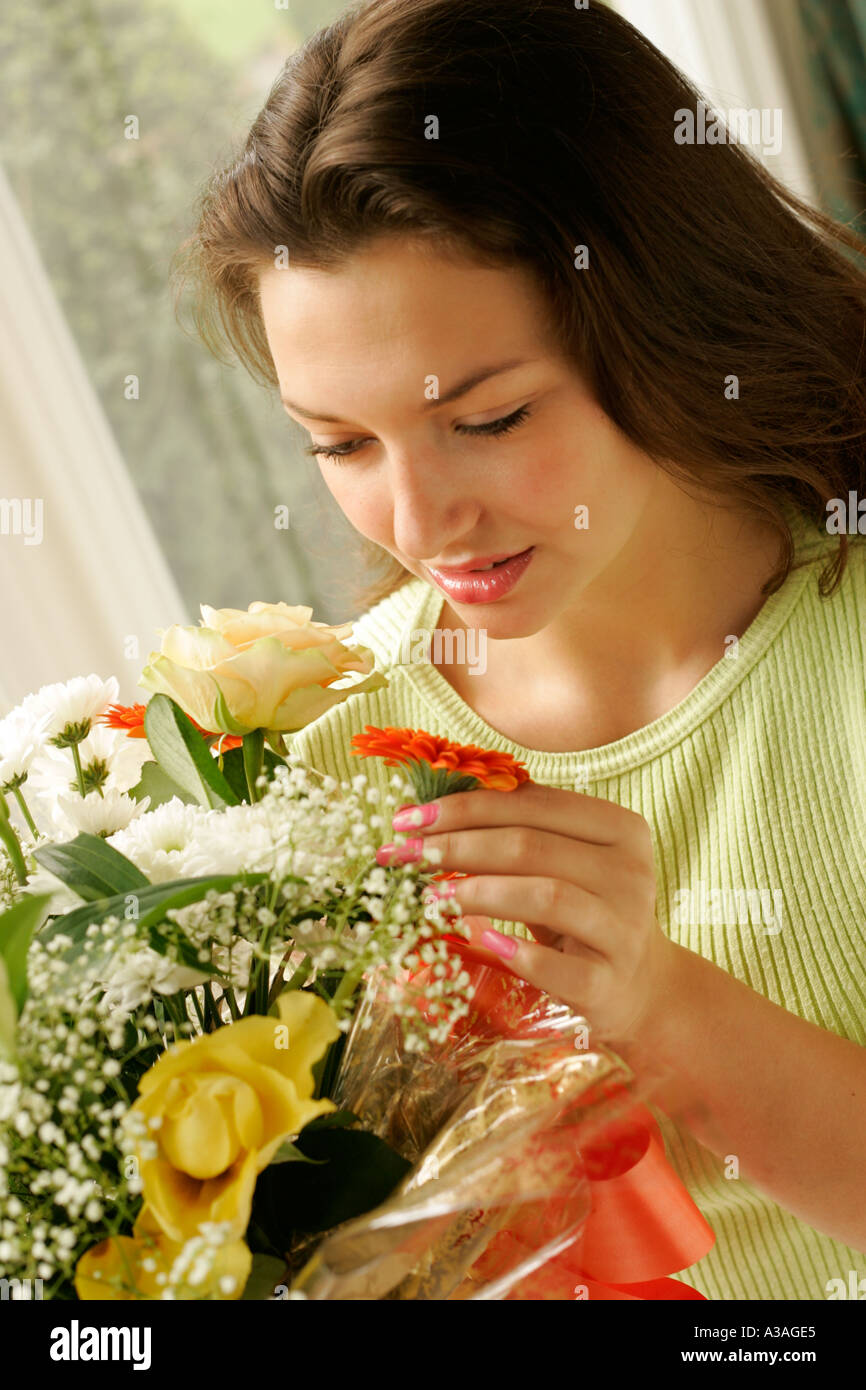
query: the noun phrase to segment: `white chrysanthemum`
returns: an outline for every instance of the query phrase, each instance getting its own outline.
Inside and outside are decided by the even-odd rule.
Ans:
[[[49,737],[61,733],[68,724],[81,724],[87,720],[93,720],[104,711],[108,704],[118,702],[119,688],[117,679],[111,675],[106,681],[94,674],[44,686],[32,697],[27,698],[33,702],[28,708],[39,717],[46,712],[49,716],[47,732]]]
[[[19,705],[0,721],[0,787],[29,772],[33,760],[44,744],[49,717],[45,710],[41,715],[30,713]]]
[[[123,730],[113,729],[103,724],[95,724],[86,738],[78,744],[78,751],[85,779],[90,768],[94,776],[98,771],[103,789],[112,788],[122,792],[128,791],[140,781],[142,764],[153,757],[145,739],[131,739]],[[72,789],[77,783],[72,751],[68,748],[58,748],[49,744],[41,749],[32,766],[29,783],[34,791],[43,799],[53,798],[57,793]]]
[[[243,872],[271,871],[275,858],[273,833],[268,822],[258,806],[240,805],[220,811],[210,811],[203,820],[198,835],[198,844],[201,854],[207,859],[208,867],[203,872],[227,874]]]
[[[146,740],[130,739],[122,730],[115,730],[103,725],[94,725],[90,733],[78,746],[86,786],[93,788],[96,781],[104,792],[126,792],[140,781],[142,763],[150,756]],[[24,790],[29,808],[40,831],[52,840],[69,833],[70,817],[61,809],[60,798],[69,794],[76,795],[77,780],[71,748],[57,748],[49,744],[42,747],[32,764]]]
[[[108,777],[105,785],[121,791],[127,791],[138,783],[144,762],[152,760],[153,756],[146,739],[132,738],[124,730],[112,728],[103,724],[95,724],[87,738],[78,746],[83,769],[96,760],[106,763],[108,770]]]
[[[97,791],[90,792],[83,798],[78,794],[58,795],[58,817],[66,822],[67,838],[73,838],[81,832],[97,835],[109,835],[126,828],[134,818],[143,814],[149,804],[148,796],[139,802],[115,789],[108,789],[103,796]]]
[[[133,821],[127,827],[108,837],[108,843],[129,858],[153,884],[181,877],[202,875],[209,872],[212,862],[211,847],[199,843],[198,837],[205,822],[210,813],[202,808],[184,803],[177,796]]]

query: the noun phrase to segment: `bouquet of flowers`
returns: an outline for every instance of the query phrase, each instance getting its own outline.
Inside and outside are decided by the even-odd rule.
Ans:
[[[367,649],[344,645],[352,627],[314,623],[309,608],[254,603],[247,611],[203,607],[199,628],[168,628],[141,677],[147,705],[119,706],[117,681],[92,676],[42,688],[0,721],[0,1172],[0,1272],[18,1295],[90,1299],[698,1297],[666,1276],[701,1257],[713,1236],[666,1163],[657,1131],[619,1058],[590,1044],[586,1021],[477,953],[459,909],[429,891],[437,875],[413,862],[380,867],[375,857],[396,806],[482,785],[510,791],[528,776],[515,760],[418,731],[371,728],[353,738],[354,752],[395,768],[384,797],[362,773],[345,784],[305,766],[292,754],[291,735],[335,703],[386,683]]]

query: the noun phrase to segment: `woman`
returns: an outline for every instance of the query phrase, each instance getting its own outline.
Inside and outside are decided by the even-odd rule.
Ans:
[[[462,910],[498,926],[480,939],[519,975],[570,1003],[640,1074],[661,1076],[657,1100],[670,1158],[717,1234],[713,1251],[681,1276],[710,1298],[822,1299],[866,1275],[866,876],[863,871],[866,579],[857,520],[835,535],[829,518],[864,492],[864,276],[855,237],[778,186],[739,144],[680,144],[684,110],[696,110],[699,94],[635,29],[600,5],[573,9],[555,0],[373,0],[317,35],[285,66],[237,161],[206,188],[186,265],[198,284],[197,327],[216,352],[221,334],[309,432],[326,483],[350,523],[392,566],[355,629],[388,674],[388,688],[336,707],[299,736],[301,755],[340,778],[357,774],[349,738],[366,724],[411,726],[514,753],[534,779],[514,792],[453,795],[394,824],[414,831],[408,852],[442,849],[440,868],[468,874],[455,891]]]

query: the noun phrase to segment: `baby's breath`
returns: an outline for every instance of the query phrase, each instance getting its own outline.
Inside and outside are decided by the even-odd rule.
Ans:
[[[28,954],[28,995],[18,1022],[15,1058],[0,1062],[0,1277],[44,1279],[47,1295],[69,1292],[80,1255],[111,1234],[130,1232],[142,1201],[139,1159],[158,1153],[156,1134],[141,1130],[141,1117],[130,1109],[141,1077],[171,1043],[230,1022],[249,1006],[262,1013],[290,979],[328,993],[342,1033],[351,1028],[359,986],[366,976],[384,981],[386,998],[403,1022],[408,1051],[444,1041],[455,1021],[469,1011],[469,976],[455,965],[441,936],[444,931],[465,934],[457,905],[446,900],[425,908],[423,897],[431,872],[414,864],[381,868],[374,860],[398,806],[415,799],[411,782],[396,771],[383,791],[371,788],[364,773],[342,782],[297,763],[290,754],[252,804],[213,810],[189,806],[162,816],[150,832],[147,812],[114,839],[145,875],[161,873],[173,854],[187,876],[238,875],[237,879],[180,908],[168,908],[155,936],[135,905],[93,923],[77,938],[56,931],[64,919],[55,916],[50,939],[37,932]],[[226,1232],[203,1228],[155,1277],[165,1298],[185,1298],[212,1284],[213,1261]],[[20,898],[7,861],[0,853],[0,908]],[[407,983],[409,973],[426,967],[423,1009]],[[215,1284],[222,1296],[231,1296],[228,1274]]]

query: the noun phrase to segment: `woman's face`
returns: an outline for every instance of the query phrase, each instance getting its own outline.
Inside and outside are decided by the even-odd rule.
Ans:
[[[533,547],[532,559],[512,588],[500,596],[470,603],[437,585],[464,626],[485,628],[491,638],[530,636],[570,608],[605,571],[617,574],[616,562],[635,535],[660,470],[622,435],[591,397],[575,367],[561,357],[546,325],[544,302],[525,272],[456,264],[422,243],[390,237],[381,239],[335,273],[297,267],[263,269],[259,284],[265,329],[288,413],[309,431],[326,484],[353,528],[392,554],[410,572],[436,584],[431,568],[457,569],[480,557],[514,555]],[[498,368],[453,399],[455,387]],[[489,427],[514,416],[507,432],[496,435]]]

